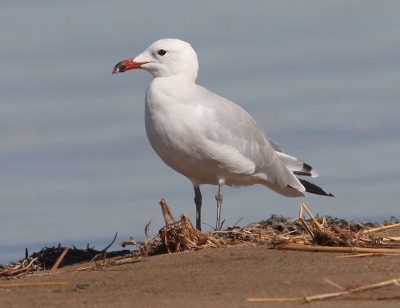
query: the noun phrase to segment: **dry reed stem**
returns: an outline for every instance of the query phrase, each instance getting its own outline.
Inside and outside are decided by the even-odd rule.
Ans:
[[[304,298],[300,297],[298,298],[247,298],[247,301],[250,302],[283,302],[300,301],[304,301]]]
[[[65,281],[63,282],[39,282],[25,283],[7,284],[0,284],[0,288],[4,288],[19,287],[25,287],[36,286],[40,286],[59,285],[68,285],[72,283],[69,281]]]
[[[395,228],[400,227],[400,223],[396,223],[396,224],[385,226],[383,226],[375,228],[370,229],[365,231],[367,233],[373,233],[382,231]]]
[[[124,264],[140,262],[142,260],[138,260],[138,258],[136,257],[129,257],[131,258],[126,258],[114,261],[114,262],[116,265],[120,265]]]
[[[336,258],[358,258],[367,257],[384,256],[400,256],[400,253],[389,253],[391,254],[385,253],[380,253],[372,252],[370,253],[361,253],[357,254],[347,255],[336,256]]]
[[[1,272],[0,271],[0,275],[8,274],[11,275],[15,275],[19,273],[23,273],[28,272],[34,269],[33,267],[25,267],[27,268],[15,269],[8,269]]]
[[[350,289],[342,292],[332,293],[321,294],[312,296],[307,296],[303,299],[307,302],[318,300],[322,300],[328,298],[336,297],[360,292],[368,290],[370,290],[387,286],[392,285],[399,285],[400,281],[400,278],[396,279],[393,279],[369,285],[357,287],[357,288]]]
[[[328,283],[332,285],[341,290],[345,290],[345,288],[330,280],[326,278],[324,280]]]
[[[400,242],[400,237],[385,237],[381,240],[384,242],[388,242],[391,241],[396,242]]]
[[[170,220],[171,220],[175,223],[176,222],[174,216],[173,218],[172,212],[171,212],[169,207],[165,200],[166,199],[162,199],[161,198],[160,203],[162,210],[163,215],[165,222],[166,227],[168,225]],[[169,218],[171,219],[167,219],[167,216],[171,217]]]
[[[396,279],[393,279],[373,284],[358,287],[342,291],[343,292],[336,292],[320,294],[310,296],[306,296],[303,298],[247,298],[247,301],[252,302],[280,302],[297,301],[312,302],[310,301],[322,300],[351,294],[383,287],[391,285],[400,285],[400,278]],[[328,282],[339,288],[343,289],[341,286],[329,280],[326,279],[324,280]]]
[[[400,286],[400,278],[396,278],[398,279],[393,279],[377,283],[369,285],[357,287],[357,288],[350,289],[345,292],[349,293],[355,293],[363,291],[368,290],[374,289],[386,286],[393,285]]]
[[[67,253],[69,249],[69,247],[66,247],[63,251],[58,259],[49,272],[50,273],[54,273],[57,269]]]
[[[338,297],[344,295],[348,294],[347,293],[346,291],[341,291],[343,292],[337,292],[321,294],[316,295],[312,296],[305,296],[304,299],[305,302],[309,302],[319,300],[330,299],[328,298]]]
[[[320,230],[321,228],[322,230],[322,225],[318,222],[311,212],[303,202],[300,207],[299,218],[302,222],[303,221],[302,217],[303,211],[304,210],[308,213],[310,217]],[[326,219],[325,222],[326,224]]]
[[[380,248],[348,247],[325,246],[315,245],[308,245],[293,243],[284,243],[277,247],[277,249],[290,250],[302,251],[317,252],[332,252],[355,253],[359,252],[364,253],[377,253],[396,254],[400,254],[400,249],[386,248]]]
[[[92,266],[80,268],[79,268],[74,271],[83,271],[91,269],[95,269],[96,267],[96,265],[92,265]]]
[[[106,267],[107,266],[111,267],[120,265],[134,263],[142,261],[137,259],[139,258],[137,257],[129,257],[131,258],[126,258],[118,260],[113,261],[108,263],[104,263],[100,265],[98,264],[92,265],[92,266],[75,269],[75,271],[81,271],[97,269]]]
[[[137,248],[139,253],[141,253],[140,244],[132,237],[130,237],[130,239],[133,245],[135,245]]]
[[[52,273],[46,272],[48,273],[32,273],[31,276],[43,276],[56,275],[65,273],[67,271],[60,271],[59,269],[59,271]]]
[[[106,263],[107,257],[107,249],[105,249],[103,253],[103,265],[107,264]]]

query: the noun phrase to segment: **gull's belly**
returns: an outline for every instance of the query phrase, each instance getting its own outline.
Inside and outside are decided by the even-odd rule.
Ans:
[[[210,157],[209,153],[199,150],[199,136],[189,136],[185,133],[183,136],[178,134],[177,132],[171,132],[171,126],[167,129],[157,129],[155,125],[146,126],[146,130],[149,141],[153,148],[162,160],[169,166],[176,171],[184,175],[193,181],[195,181],[199,184],[218,184],[218,180],[223,176],[224,171],[216,160]]]
[[[252,163],[249,167],[247,162],[237,161],[229,159],[232,153],[227,148],[221,156],[221,152],[203,136],[199,135],[188,135],[187,131],[179,135],[171,126],[161,129],[153,123],[146,123],[146,130],[150,143],[155,151],[164,162],[173,169],[190,179],[195,185],[208,184],[217,185],[221,183],[230,186],[245,186],[263,182],[253,176],[254,167]]]

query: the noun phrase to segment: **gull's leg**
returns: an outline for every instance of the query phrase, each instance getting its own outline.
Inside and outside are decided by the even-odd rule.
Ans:
[[[195,196],[194,201],[196,205],[196,230],[197,228],[200,232],[201,230],[201,215],[202,197],[201,192],[199,186],[195,187],[194,186]]]
[[[217,202],[217,213],[216,230],[220,230],[221,228],[220,221],[221,211],[221,207],[223,199],[223,191],[222,184],[219,184],[219,187],[218,192],[215,196],[215,198]]]

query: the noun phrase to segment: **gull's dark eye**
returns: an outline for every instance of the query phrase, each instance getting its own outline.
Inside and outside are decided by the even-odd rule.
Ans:
[[[166,50],[162,49],[161,48],[158,52],[158,55],[163,56],[167,53]]]

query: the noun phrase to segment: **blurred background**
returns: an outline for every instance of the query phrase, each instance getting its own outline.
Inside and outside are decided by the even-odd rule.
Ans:
[[[60,243],[85,248],[87,243],[101,251],[118,231],[117,243],[133,236],[138,240],[145,240],[144,227],[154,217],[149,232],[154,236],[163,225],[159,201],[164,197],[176,217],[183,213],[195,216],[194,194],[191,182],[165,165],[154,152],[147,141],[144,125],[144,96],[151,77],[146,71],[133,71],[112,76],[110,71],[118,61],[138,55],[157,39],[169,37],[187,40],[197,52],[200,64],[198,83],[240,105],[254,116],[270,137],[281,145],[285,152],[301,159],[319,170],[320,174],[313,182],[334,194],[335,198],[315,196],[292,199],[282,197],[262,186],[243,188],[225,188],[222,215],[226,225],[233,224],[242,217],[241,226],[268,218],[273,214],[296,217],[303,201],[314,214],[366,221],[381,221],[399,214],[400,184],[399,174],[400,100],[400,1],[219,1],[157,1],[138,3],[122,1],[95,1],[41,2],[3,0],[0,7],[0,264],[23,258],[25,246],[31,252]],[[204,185],[203,190],[203,222],[215,225],[217,186]],[[115,243],[111,250],[122,249]],[[212,229],[205,225],[203,231]]]

